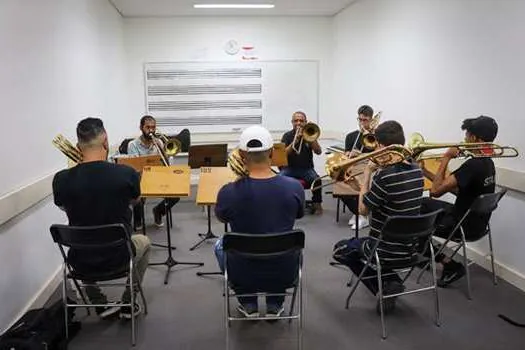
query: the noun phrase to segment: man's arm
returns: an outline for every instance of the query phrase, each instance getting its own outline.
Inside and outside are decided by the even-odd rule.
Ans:
[[[437,172],[433,177],[432,181],[433,181],[431,190],[430,191],[430,196],[435,197],[439,197],[448,192],[457,193],[458,189],[458,183],[456,178],[454,174],[446,176],[446,171],[447,171],[450,160],[458,155],[459,151],[457,148],[449,148],[445,154],[441,162]],[[424,171],[425,177],[426,175]]]
[[[230,190],[231,184],[225,184],[220,190],[217,197],[217,202],[215,208],[215,214],[219,221],[223,223],[228,223],[232,221],[233,215],[233,209],[232,205],[233,205],[232,201],[230,197]]]
[[[358,210],[359,214],[364,216],[368,215],[371,209],[379,209],[385,202],[385,191],[377,182],[372,180],[372,173],[376,170],[377,166],[373,163],[369,162],[365,168],[363,176],[364,180],[361,186],[359,197]]]

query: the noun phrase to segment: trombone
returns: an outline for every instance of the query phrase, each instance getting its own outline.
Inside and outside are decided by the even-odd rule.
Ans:
[[[460,152],[459,153],[458,158],[509,158],[518,157],[519,153],[516,148],[509,146],[503,146],[490,142],[466,143],[467,142],[455,143],[427,143],[420,133],[413,133],[408,142],[408,148],[411,149],[413,159],[417,162],[428,159],[438,159],[443,158],[444,153],[439,153],[423,154],[430,150],[454,147],[458,148]]]
[[[298,128],[295,134],[294,138],[292,142],[292,149],[298,154],[300,154],[303,142],[311,143],[315,141],[319,138],[321,132],[319,126],[312,122],[310,122],[305,124],[303,128]],[[299,145],[296,146],[297,141],[300,137]]]
[[[76,147],[67,139],[63,135],[59,134],[52,141],[53,145],[57,148],[73,162],[77,164],[81,162],[83,157],[81,151]]]
[[[171,138],[164,134],[160,133],[150,133],[149,135],[152,139],[155,146],[160,156],[162,161],[165,166],[169,166],[169,162],[168,159],[170,156],[174,156],[180,152],[182,145],[180,141],[175,138]],[[163,149],[160,147],[158,141],[156,140],[160,140],[164,145]]]

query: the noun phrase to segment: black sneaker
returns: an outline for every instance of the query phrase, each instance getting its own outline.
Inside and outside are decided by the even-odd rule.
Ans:
[[[405,291],[405,286],[401,282],[397,281],[385,281],[383,288],[383,295],[386,296],[401,293]],[[391,298],[383,299],[383,310],[386,315],[391,312],[395,309],[397,297],[393,297]],[[376,311],[379,315],[381,311],[380,308],[380,300],[378,299],[376,306]]]
[[[108,306],[100,307],[96,307],[95,310],[97,315],[102,319],[108,319],[117,314],[118,314],[121,309],[121,305],[120,307],[121,302],[116,302],[108,304]]]
[[[259,317],[259,314],[257,305],[248,304],[244,305],[240,304],[237,309],[243,315],[248,318]]]
[[[132,318],[131,307],[129,306],[125,306],[120,308],[120,318],[129,320]],[[134,305],[134,309],[135,317],[136,317],[142,313],[142,307],[139,303],[135,303]]]
[[[441,278],[437,282],[438,287],[446,287],[455,281],[459,279],[464,276],[466,272],[464,266],[458,262],[452,261],[450,262],[444,265],[444,266]]]

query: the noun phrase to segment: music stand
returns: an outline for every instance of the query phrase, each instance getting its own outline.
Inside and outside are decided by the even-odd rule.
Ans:
[[[144,167],[143,176],[141,180],[141,191],[143,197],[156,197],[167,198],[174,197],[189,196],[190,190],[190,171],[187,166],[172,166],[168,167],[160,166],[155,167]],[[168,257],[164,262],[154,263],[150,263],[149,266],[164,265],[168,267],[165,275],[164,284],[167,284],[170,272],[172,267],[178,265],[203,266],[205,263],[197,262],[181,262],[173,259],[172,252],[170,225],[168,214],[166,216],[166,227],[168,246]],[[167,214],[168,212],[168,202],[164,201]]]
[[[193,145],[189,147],[188,164],[193,169],[204,167],[223,167],[227,165],[227,159],[228,155],[227,148],[228,144],[212,144],[208,145]],[[203,238],[190,248],[190,252],[195,249],[207,240],[218,238],[218,236],[214,235],[211,229],[211,205],[206,205],[207,215],[207,220],[208,224],[206,233],[198,233],[198,235]]]

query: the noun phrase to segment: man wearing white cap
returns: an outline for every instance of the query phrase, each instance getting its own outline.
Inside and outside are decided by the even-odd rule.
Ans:
[[[277,175],[271,171],[271,158],[273,146],[273,140],[268,130],[260,126],[251,126],[244,130],[240,138],[239,149],[241,155],[245,162],[249,175],[222,187],[218,194],[215,212],[220,221],[229,223],[232,232],[255,234],[267,234],[285,232],[293,229],[295,220],[304,216],[304,191],[300,183],[295,179]],[[240,304],[239,311],[247,317],[258,317],[259,313],[257,301],[257,297],[244,297],[239,299]],[[267,309],[266,316],[279,316],[284,311],[283,307],[284,297],[273,296],[266,299]],[[236,274],[246,280],[248,286],[250,282],[251,272],[247,261],[229,260],[229,266],[236,265]],[[286,271],[288,266],[292,267],[294,260],[285,258],[277,261],[271,261],[263,267],[274,271]],[[224,272],[222,244],[222,239],[217,241],[215,251],[221,270]],[[245,294],[254,292],[247,287],[239,285],[235,288],[237,293]],[[268,285],[266,290],[275,293],[285,292],[276,290],[274,286]]]

